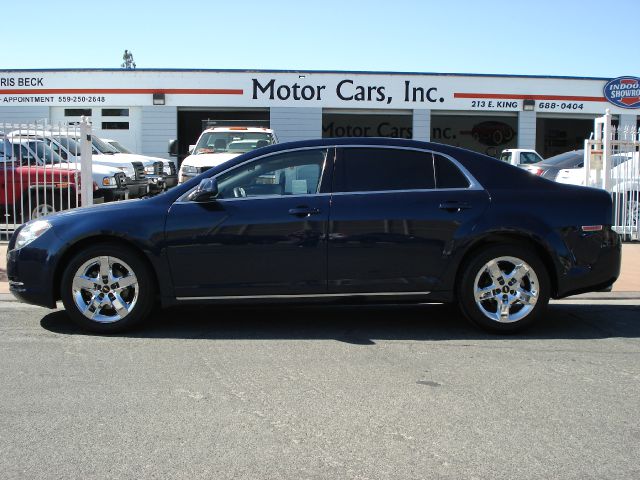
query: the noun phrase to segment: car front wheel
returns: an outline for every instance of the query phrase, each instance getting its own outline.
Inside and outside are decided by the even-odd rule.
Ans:
[[[457,293],[460,307],[464,315],[477,325],[486,330],[498,333],[512,333],[526,328],[539,318],[546,309],[550,294],[550,285],[549,276],[544,265],[537,255],[529,249],[516,245],[495,245],[482,250],[464,266]]]
[[[152,276],[148,266],[133,251],[120,245],[98,244],[79,253],[70,261],[62,277],[61,293],[62,301],[67,312],[73,321],[84,329],[98,333],[116,333],[132,328],[146,318],[153,306],[154,292]]]

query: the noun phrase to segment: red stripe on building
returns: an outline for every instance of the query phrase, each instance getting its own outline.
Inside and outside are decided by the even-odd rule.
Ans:
[[[155,93],[174,94],[198,94],[221,95],[241,95],[245,92],[241,89],[0,89],[0,94],[151,94]]]
[[[454,93],[454,98],[488,99],[521,100],[529,99],[536,100],[553,100],[576,101],[583,101],[604,102],[606,101],[605,97],[579,96],[546,95],[509,94],[465,93]]]

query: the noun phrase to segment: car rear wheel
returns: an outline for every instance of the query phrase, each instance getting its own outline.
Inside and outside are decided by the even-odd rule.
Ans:
[[[460,307],[464,315],[474,323],[485,330],[498,333],[513,333],[528,327],[539,318],[545,310],[548,303],[550,292],[549,276],[544,265],[537,255],[529,249],[516,245],[495,245],[482,250],[464,266],[457,293]]]
[[[130,249],[118,245],[106,244],[99,244],[86,249],[79,253],[71,260],[62,277],[62,300],[66,310],[72,320],[84,329],[99,333],[114,333],[124,331],[137,325],[146,318],[153,306],[154,292],[153,278],[148,266]]]

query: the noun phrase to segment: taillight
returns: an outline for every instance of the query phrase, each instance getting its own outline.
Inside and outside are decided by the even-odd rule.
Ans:
[[[95,192],[96,191],[98,190],[98,186],[96,182],[94,180],[93,184],[93,188]]]
[[[540,168],[536,168],[532,170],[532,174],[533,173],[538,176],[542,175],[544,173],[544,169]]]

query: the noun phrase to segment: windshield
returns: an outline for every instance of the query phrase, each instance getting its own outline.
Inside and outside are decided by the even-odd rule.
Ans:
[[[70,137],[55,137],[56,141],[62,145],[71,155],[76,156],[80,156],[81,152],[81,148],[79,142],[74,139]]]
[[[506,162],[510,162],[511,158],[511,152],[504,152],[500,155],[499,159]]]
[[[127,149],[117,141],[109,141],[111,142],[106,142],[110,145],[118,151],[118,152],[127,154],[131,154],[132,152]]]
[[[270,133],[262,132],[229,131],[227,132],[206,132],[202,134],[193,152],[194,155],[202,154],[228,152],[229,153],[244,153],[265,146],[273,144],[273,137]]]
[[[42,141],[29,141],[27,145],[33,151],[34,151],[38,160],[46,164],[58,164],[63,161],[61,157]]]
[[[108,144],[97,137],[92,135],[92,140],[93,146],[99,153],[104,154],[115,154],[120,153],[116,148]]]

